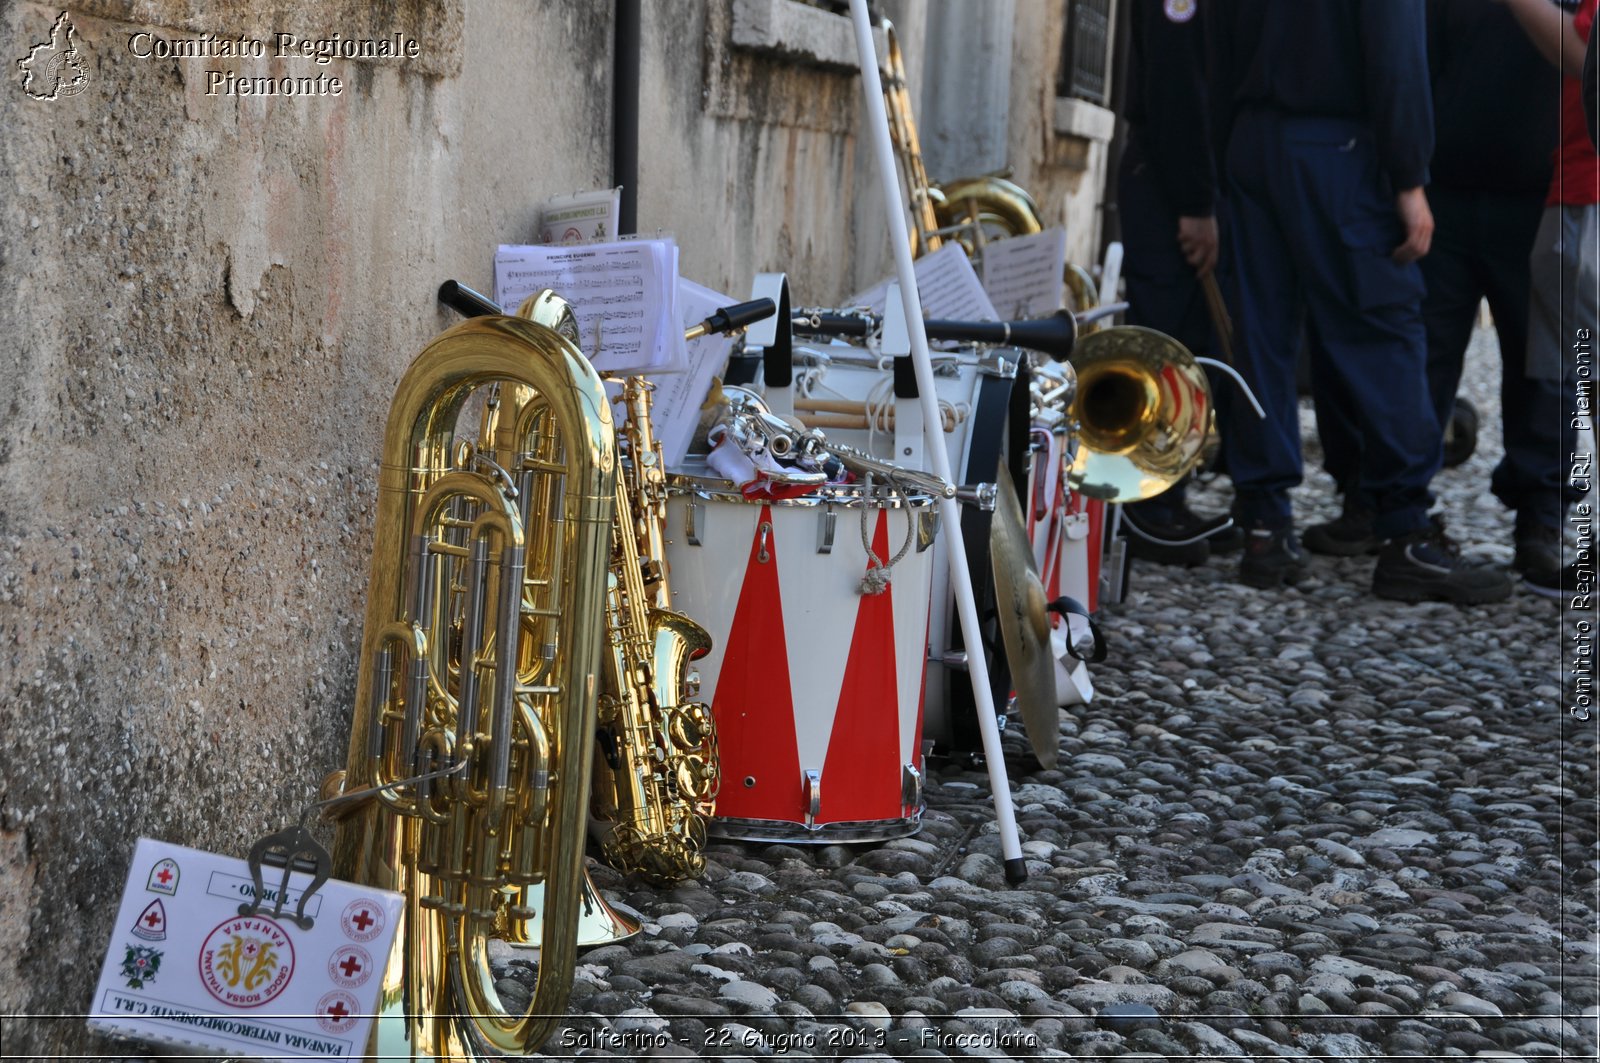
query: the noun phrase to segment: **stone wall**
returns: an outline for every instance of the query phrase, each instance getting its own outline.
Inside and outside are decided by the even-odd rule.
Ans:
[[[0,412],[0,766],[0,1012],[69,1013],[85,1010],[134,839],[142,834],[233,854],[293,817],[327,771],[343,763],[368,567],[379,434],[395,381],[426,340],[453,321],[433,300],[444,277],[489,288],[494,244],[530,239],[540,199],[610,182],[612,5],[606,1],[427,0],[192,4],[179,0],[85,0],[71,9],[86,85],[77,96],[35,101],[11,75],[0,91]],[[833,302],[889,268],[875,178],[858,143],[859,83],[850,70],[732,47],[733,0],[645,3],[639,227],[677,235],[687,276],[741,297],[756,270],[787,269],[800,302]],[[404,62],[139,57],[131,36],[380,36],[399,31],[419,40],[420,55]],[[341,96],[291,99],[210,95],[211,74],[339,76]],[[1011,152],[1020,177],[1051,187],[1047,104],[1012,105]],[[1052,85],[1060,6],[1024,2],[1015,46],[1042,86]],[[50,37],[59,8],[19,1],[0,12],[8,62]],[[79,1020],[39,1021],[6,1034],[10,1051],[92,1051]],[[922,4],[890,4],[915,41]]]

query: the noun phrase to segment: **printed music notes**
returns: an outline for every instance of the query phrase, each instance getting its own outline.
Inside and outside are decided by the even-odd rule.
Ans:
[[[712,379],[722,372],[735,345],[736,337],[723,333],[712,333],[687,342],[686,370],[679,372],[652,371],[648,374],[656,389],[652,413],[654,433],[662,444],[666,467],[672,469],[681,466],[701,418],[701,406],[708,394]],[[716,311],[739,301],[681,277],[677,283],[676,317],[679,334],[702,321]]]
[[[1049,316],[1062,306],[1066,241],[1066,232],[1060,228],[1053,228],[1033,235],[988,241],[983,250],[983,287],[1005,321]]]
[[[929,319],[975,321],[1001,319],[966,255],[958,244],[948,243],[937,251],[916,260],[914,267],[924,317]],[[848,305],[870,307],[874,313],[883,313],[889,279],[885,280],[852,297]]]
[[[679,251],[671,240],[654,239],[560,247],[546,246],[500,245],[495,260],[495,298],[511,314],[526,297],[548,287],[572,304],[580,325],[580,347],[600,372],[656,371],[680,369],[687,363],[673,311]]]

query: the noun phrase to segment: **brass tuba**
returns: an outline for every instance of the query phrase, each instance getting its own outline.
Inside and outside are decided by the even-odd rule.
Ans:
[[[542,321],[490,316],[458,324],[431,343],[408,367],[393,401],[384,438],[372,571],[347,769],[325,782],[324,794],[391,787],[354,804],[335,830],[334,872],[339,878],[402,892],[407,900],[381,993],[373,1050],[378,1056],[464,1058],[526,1053],[542,1043],[565,1009],[574,963],[597,697],[603,671],[602,642],[617,463],[611,413],[601,381],[574,345],[553,328],[563,307],[549,300]],[[489,939],[535,919],[540,929],[537,980],[526,1014],[509,1013],[498,998],[488,960]],[[478,445],[456,439],[476,416],[494,425]]]

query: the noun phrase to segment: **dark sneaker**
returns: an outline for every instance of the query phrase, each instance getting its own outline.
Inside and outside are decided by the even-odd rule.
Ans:
[[[1304,557],[1291,526],[1282,529],[1252,528],[1245,532],[1239,579],[1247,585],[1262,589],[1273,589],[1285,584],[1295,584],[1304,576]]]
[[[1521,586],[1539,596],[1555,600],[1564,598],[1564,591],[1571,593],[1578,583],[1576,563],[1563,568],[1540,570],[1529,569],[1523,573]]]
[[[1129,556],[1161,564],[1192,566],[1203,564],[1211,554],[1205,535],[1196,533],[1187,517],[1197,524],[1200,519],[1186,509],[1164,512],[1148,509],[1138,503],[1123,508],[1122,519]]]
[[[1561,530],[1557,527],[1531,523],[1519,523],[1513,536],[1516,550],[1512,568],[1525,574],[1537,573],[1552,580],[1559,574],[1563,566],[1562,549],[1563,545]]]
[[[1205,556],[1228,553],[1239,549],[1243,541],[1243,536],[1232,516],[1225,514],[1205,518],[1183,506],[1176,511],[1148,508],[1138,503],[1124,507],[1123,518],[1133,556],[1147,558],[1162,563],[1197,564],[1205,560]],[[1180,547],[1188,548],[1202,543],[1208,547],[1207,555],[1197,556],[1199,552],[1189,548],[1183,554],[1171,554],[1175,560],[1165,560],[1152,552],[1152,548]]]
[[[1373,532],[1375,513],[1347,496],[1340,518],[1308,527],[1303,538],[1306,548],[1318,554],[1337,556],[1355,556],[1377,552],[1383,544]]]
[[[1466,604],[1482,604],[1506,600],[1512,592],[1512,582],[1507,573],[1496,567],[1463,563],[1459,556],[1459,548],[1444,532],[1442,525],[1435,521],[1430,527],[1388,541],[1381,550],[1373,575],[1373,593],[1379,597],[1406,602],[1435,600]]]

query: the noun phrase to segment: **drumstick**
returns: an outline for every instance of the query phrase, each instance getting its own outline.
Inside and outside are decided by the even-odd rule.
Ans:
[[[879,426],[892,426],[895,419],[893,407],[881,408],[875,415],[865,403],[841,400],[796,399],[794,405],[795,411],[805,415],[804,422],[808,427],[854,429],[870,428],[875,416]],[[941,410],[942,429],[947,433],[955,431],[956,421],[953,411]]]
[[[1216,332],[1223,360],[1230,365],[1234,362],[1232,350],[1232,331],[1231,319],[1213,272],[1208,272],[1199,278],[1201,286],[1213,326]]]

